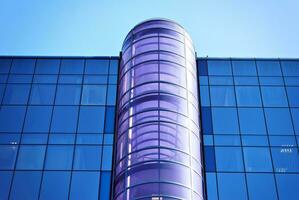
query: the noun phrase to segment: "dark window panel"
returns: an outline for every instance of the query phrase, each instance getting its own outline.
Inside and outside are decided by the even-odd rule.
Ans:
[[[13,172],[12,171],[0,171],[0,186],[1,184],[0,191],[0,199],[8,199],[10,186],[12,178],[12,177]]]
[[[94,74],[92,75],[99,74],[108,74],[109,68],[109,60],[107,59],[87,59],[86,61],[85,74]]]
[[[29,75],[15,74],[11,74],[10,76],[9,74],[8,83],[31,83],[32,81],[32,79],[33,75]]]
[[[107,107],[106,108],[105,124],[105,132],[108,133],[114,133],[114,129],[115,113],[115,107],[109,106]]]
[[[62,59],[61,63],[60,72],[62,74],[83,74],[84,68],[84,60],[80,59]]]
[[[197,62],[197,66],[198,72],[200,76],[207,76],[208,74],[207,60],[198,60]]]
[[[8,84],[5,91],[3,102],[3,104],[27,104],[29,96],[30,90],[30,84]]]
[[[213,128],[212,119],[212,115],[211,108],[207,107],[201,107],[201,114],[202,128],[203,134],[213,134]]]
[[[208,60],[208,74],[211,75],[232,75],[231,63],[230,60]]]
[[[205,163],[204,161],[205,167],[205,171],[208,172],[215,172],[216,170],[216,169],[215,152],[214,147],[204,147],[204,151]]]
[[[48,132],[50,127],[50,122],[52,111],[52,106],[29,106],[27,110],[27,114],[26,116],[24,128],[24,132]]]
[[[58,85],[57,87],[55,103],[57,105],[78,105],[80,104],[81,88],[83,86],[77,85]]]
[[[200,94],[200,100],[201,106],[210,106],[210,102],[209,87],[207,86],[200,86],[199,90]]]
[[[34,73],[35,65],[36,60],[34,59],[14,59],[12,65],[10,73],[23,74],[32,74]]]
[[[0,132],[21,132],[24,120],[25,114],[26,109],[25,106],[2,106],[0,109]]]
[[[24,134],[22,135],[22,139],[21,143],[24,144],[47,144],[48,134],[39,134],[35,133],[33,134]]]
[[[59,59],[38,59],[37,61],[35,73],[38,74],[57,74],[59,73],[59,69],[60,61]]]
[[[54,106],[52,123],[51,124],[51,132],[56,133],[76,133],[78,115],[79,107],[77,106]]]
[[[1,58],[0,61],[0,73],[9,73],[10,68],[12,60],[12,59]]]
[[[104,127],[105,107],[87,106],[81,106],[80,110],[79,125],[78,129],[78,133],[103,133]]]
[[[0,144],[19,144],[20,142],[20,133],[15,133],[17,134],[11,133],[0,133]]]
[[[56,84],[57,82],[57,77],[59,76],[55,75],[34,75],[33,82],[34,83],[50,84]]]

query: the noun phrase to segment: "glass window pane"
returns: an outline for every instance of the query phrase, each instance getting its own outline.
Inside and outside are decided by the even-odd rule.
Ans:
[[[275,180],[272,174],[252,173],[247,173],[247,179],[248,187],[249,199],[254,200],[267,200],[265,199],[272,200],[277,200],[277,195],[276,191]]]
[[[119,60],[117,59],[111,59],[110,61],[109,74],[113,74],[117,75],[118,73],[118,68]]]
[[[217,183],[216,174],[214,173],[206,173],[206,182],[207,196],[209,200],[218,200],[218,198]]]
[[[256,70],[255,61],[253,60],[233,60],[232,63],[233,71],[234,75],[241,76],[256,76]]]
[[[32,81],[32,79],[33,75],[29,75],[15,74],[11,74],[10,76],[9,74],[8,83],[31,83]]]
[[[35,73],[38,74],[58,74],[59,70],[60,60],[58,59],[38,59],[37,62],[36,66],[36,70]]]
[[[240,147],[215,147],[217,172],[218,171],[223,172],[240,172],[244,171],[243,159],[242,152]]]
[[[261,77],[259,78],[260,82],[260,85],[269,86],[283,86],[284,84],[283,78],[281,77]]]
[[[45,149],[46,149],[44,145],[21,145],[20,148],[18,156],[17,167],[17,169],[24,170],[41,170],[43,167],[45,153]]]
[[[258,107],[262,106],[261,101],[260,92],[259,87],[247,86],[236,86],[236,94],[238,106]]]
[[[212,172],[216,171],[216,165],[215,156],[215,152],[214,147],[205,147],[204,150],[204,154],[205,160],[204,165],[205,163],[205,168],[206,172]]]
[[[117,86],[115,85],[108,85],[107,102],[106,104],[109,105],[115,106],[116,104],[116,100]]]
[[[115,107],[107,106],[109,107],[106,107],[105,125],[105,132],[108,133],[114,133],[114,129],[115,113]]]
[[[83,88],[82,102],[80,102],[84,105],[105,105],[106,99],[106,86],[104,85],[84,85]]]
[[[108,76],[102,75],[85,75],[84,78],[84,84],[107,84],[108,82]]]
[[[299,108],[292,108],[291,110],[293,123],[296,134],[297,135],[299,135]]]
[[[288,108],[265,108],[265,113],[268,131],[269,134],[272,135],[293,135],[293,130],[291,118],[290,113]]]
[[[287,91],[288,98],[290,106],[293,107],[299,107],[299,87],[286,87]]]
[[[9,170],[14,169],[16,158],[17,153],[18,149],[18,146],[14,145],[0,145],[0,169],[3,170]]]
[[[74,144],[75,142],[75,134],[64,134],[61,133],[57,134],[50,134],[49,139],[49,144]]]
[[[273,146],[290,147],[294,147],[298,144],[296,144],[296,140],[295,136],[269,136],[270,145]]]
[[[11,73],[24,74],[33,74],[34,72],[35,64],[36,60],[34,59],[14,59],[12,63],[11,71],[10,71]]]
[[[7,84],[7,85],[3,101],[3,104],[27,104],[30,91],[30,84]]]
[[[215,134],[238,134],[239,132],[238,124],[238,120],[236,108],[212,108],[213,127],[214,133]]]
[[[61,64],[60,73],[63,74],[83,74],[84,64],[84,60],[80,59],[63,59],[61,60]]]
[[[235,85],[240,85],[244,86],[248,85],[257,86],[259,85],[258,77],[245,77],[247,76],[240,77],[236,76],[235,75],[234,80]]]
[[[269,148],[257,147],[244,147],[243,150],[244,156],[245,168],[247,172],[271,172],[273,171],[272,168],[271,156],[270,155]]]
[[[299,174],[277,174],[276,177],[277,186],[279,199],[282,200],[297,200],[298,198],[298,192],[299,178]]]
[[[76,149],[75,150],[74,169],[79,170],[100,170],[101,168],[101,161],[102,147],[100,146],[87,146],[77,145]]]
[[[5,58],[1,58],[0,61],[0,73],[9,73],[10,67],[11,65],[12,59]]]
[[[58,85],[57,88],[55,104],[58,105],[79,105],[80,101],[81,91],[81,86],[79,85]]]
[[[200,102],[201,106],[210,106],[210,102],[209,87],[207,86],[200,86],[199,90],[200,92]]]
[[[26,108],[23,106],[2,106],[0,110],[0,132],[21,132],[25,115]]]
[[[102,170],[111,170],[112,168],[112,146],[103,146],[103,151],[102,166]]]
[[[39,134],[33,133],[35,134],[23,134],[22,137],[22,144],[47,144],[48,134]]]
[[[256,63],[257,63],[257,67],[259,76],[281,76],[281,72],[280,65],[279,61],[271,60],[257,60]]]
[[[209,75],[232,75],[231,64],[229,60],[208,60],[208,71]]]
[[[86,61],[85,74],[108,74],[109,64],[109,60],[107,59],[87,59]]]
[[[287,99],[284,87],[261,87],[263,102],[265,107],[287,107],[288,105]]]
[[[33,82],[34,83],[41,83],[50,84],[52,83],[56,84],[57,82],[57,75],[34,75]]]
[[[262,136],[242,135],[242,145],[245,146],[269,146],[269,144],[267,136]]]
[[[86,134],[77,134],[76,144],[99,144],[99,145],[103,144],[103,134],[88,134],[84,133]]]
[[[0,171],[0,199],[8,199],[10,187],[12,177],[12,173],[14,172],[8,171]]]
[[[297,61],[287,60],[289,61],[281,61],[282,70],[285,77],[286,76],[299,76],[299,61],[295,60]]]
[[[29,106],[27,110],[27,113],[25,121],[24,132],[47,132],[49,131],[51,115],[52,113],[52,106]]]
[[[81,75],[60,75],[59,78],[58,83],[61,84],[81,84],[82,82],[83,76]]]
[[[111,176],[111,172],[107,172],[105,171],[101,173],[101,179],[100,194],[100,198],[101,200],[104,199],[109,199],[110,193],[110,186]]]
[[[20,140],[20,133],[16,134],[8,133],[1,133],[0,136],[0,144],[19,144]]]
[[[234,85],[234,82],[232,77],[228,76],[209,76],[209,84],[212,85]]]
[[[45,166],[45,169],[48,170],[71,170],[72,166],[73,156],[74,146],[72,145],[49,145],[47,151]]]
[[[14,177],[11,192],[10,199],[13,200],[21,200],[19,199],[29,200],[38,199],[40,185],[41,179],[41,171],[16,171]]]
[[[238,108],[239,114],[240,126],[240,130],[242,134],[266,134],[266,130],[265,123],[264,114],[262,108]]]
[[[214,106],[233,106],[237,103],[235,103],[235,99],[234,88],[231,86],[212,86],[210,87],[211,105]]]
[[[220,173],[217,175],[218,181],[219,199],[222,200],[246,200],[248,199],[247,196],[246,186],[244,174],[236,173]]]
[[[275,147],[271,148],[273,160],[273,163],[275,172],[279,172],[283,173],[288,172],[299,172],[299,153],[297,148],[281,147]]]
[[[54,85],[37,84],[33,84],[31,89],[30,104],[41,105],[52,105],[54,101],[55,92],[56,86]]]
[[[72,176],[72,180],[70,194],[70,200],[81,200],[94,199],[98,199],[99,186],[100,174],[99,172],[79,172],[74,171]]]
[[[72,133],[76,132],[78,115],[78,106],[55,106],[54,109],[53,113],[53,117],[51,127],[51,132],[60,133]]]
[[[104,126],[105,108],[105,107],[85,106],[81,106],[80,110],[79,125],[78,129],[78,133],[103,133]]]
[[[206,76],[208,75],[207,60],[199,59],[197,61],[197,66],[198,72],[200,76]]]
[[[201,107],[201,112],[202,116],[201,118],[202,124],[202,128],[203,134],[212,134],[213,132],[212,118],[211,109],[210,107]]]
[[[299,86],[299,77],[284,77],[285,83],[287,86]]]
[[[238,135],[214,135],[215,145],[226,146],[239,146],[241,145],[240,136]]]
[[[45,200],[63,200],[68,199],[68,193],[69,189],[70,179],[71,172],[48,171],[45,171],[43,175],[43,179],[41,187],[40,195],[40,199]]]

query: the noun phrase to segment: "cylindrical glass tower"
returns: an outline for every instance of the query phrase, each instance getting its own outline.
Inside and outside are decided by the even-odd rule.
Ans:
[[[184,29],[176,23],[168,20],[157,19],[144,22],[133,28],[126,37],[122,49],[122,55],[119,73],[116,149],[114,161],[114,177],[113,200],[147,199],[152,200],[178,199],[193,200],[203,200],[201,153],[200,148],[201,142],[200,135],[198,101],[197,74],[195,54],[191,39]]]

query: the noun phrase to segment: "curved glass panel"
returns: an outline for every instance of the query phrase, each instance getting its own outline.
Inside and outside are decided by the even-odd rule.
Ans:
[[[203,199],[202,187],[203,183],[200,144],[198,101],[197,74],[194,49],[189,36],[181,26],[171,21],[163,20],[150,20],[136,26],[128,35],[123,45],[119,79],[118,104],[116,153],[114,159],[114,185],[113,199],[118,200],[143,199],[186,199],[199,200]]]

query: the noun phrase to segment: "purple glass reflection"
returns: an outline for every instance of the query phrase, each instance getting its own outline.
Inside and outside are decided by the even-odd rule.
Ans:
[[[191,39],[183,28],[175,22],[157,19],[144,22],[133,28],[125,39],[122,50],[122,56],[119,73],[119,86],[116,151],[114,161],[114,180],[113,199],[118,200],[145,199],[153,200],[180,199],[203,200],[202,179],[202,164],[200,150],[200,129],[199,124],[197,76],[195,54]]]

